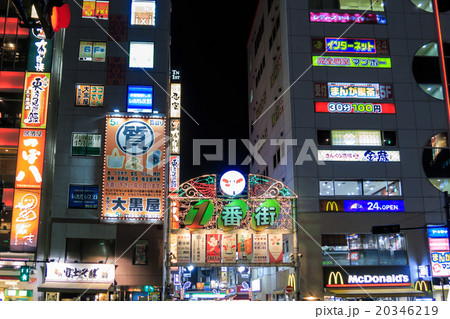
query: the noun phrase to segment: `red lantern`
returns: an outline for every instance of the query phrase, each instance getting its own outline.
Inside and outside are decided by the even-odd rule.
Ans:
[[[58,7],[56,6],[52,8],[51,20],[51,24],[54,31],[57,32],[62,28],[66,28],[69,26],[70,20],[70,8],[68,4],[63,4],[62,6]]]

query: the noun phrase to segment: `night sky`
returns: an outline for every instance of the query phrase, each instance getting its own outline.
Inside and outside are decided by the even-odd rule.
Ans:
[[[228,139],[248,139],[247,54],[246,46],[258,2],[258,0],[248,0],[232,3],[204,1],[172,0],[172,27],[171,58],[172,68],[182,69],[182,107],[200,124],[198,125],[183,111],[181,121],[181,183],[197,176],[214,173],[220,175],[231,168],[247,173],[248,166],[228,166]],[[202,157],[201,166],[193,166],[193,141],[195,139],[224,139],[224,162],[208,162]],[[242,143],[237,141],[237,164],[241,163],[248,153]],[[202,147],[203,154],[214,153],[214,148]]]

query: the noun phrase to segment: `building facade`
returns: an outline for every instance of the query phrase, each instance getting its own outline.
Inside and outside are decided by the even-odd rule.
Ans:
[[[251,142],[258,145],[258,153],[265,161],[252,161],[251,173],[266,175],[284,182],[299,196],[297,204],[299,252],[291,252],[300,264],[300,294],[304,300],[321,300],[373,298],[421,298],[425,296],[440,300],[440,294],[431,292],[432,275],[419,275],[418,267],[429,269],[434,263],[429,259],[434,249],[429,245],[427,232],[423,230],[406,231],[390,229],[391,233],[371,234],[372,226],[400,224],[401,229],[445,224],[443,193],[445,186],[444,172],[430,173],[439,155],[448,157],[447,148],[448,115],[445,79],[443,75],[440,48],[446,49],[449,39],[445,32],[439,33],[433,1],[417,1],[413,0],[391,1],[318,0],[302,1],[263,0],[259,3],[247,46],[248,58],[249,133]],[[439,18],[442,31],[449,24],[448,6],[441,1]],[[278,289],[268,284],[261,287],[267,295]],[[413,289],[416,282],[428,282],[427,289]],[[448,251],[448,242],[438,249]],[[273,281],[281,275],[272,272]],[[440,283],[439,278],[434,278],[434,284]]]

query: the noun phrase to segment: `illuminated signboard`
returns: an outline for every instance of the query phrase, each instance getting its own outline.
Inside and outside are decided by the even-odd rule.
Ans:
[[[428,229],[428,237],[431,238],[448,238],[448,229],[445,227],[431,227],[429,228]]]
[[[181,117],[181,84],[177,83],[172,83],[171,86],[171,98],[170,113],[170,117],[177,118]]]
[[[153,86],[146,86],[128,85],[127,112],[148,113],[152,113],[153,97]]]
[[[357,39],[335,38],[325,38],[326,52],[347,53],[371,53],[376,54],[376,48],[375,39]]]
[[[96,282],[113,283],[115,278],[115,269],[114,265],[108,264],[97,264],[75,263],[59,263],[54,262],[46,264],[46,282],[60,282],[58,281],[67,282]]]
[[[45,34],[42,30],[42,28],[31,28],[30,30],[29,49],[27,65],[27,70],[33,72],[51,72],[51,66],[53,47],[53,40],[45,38]]]
[[[102,107],[104,99],[104,85],[96,85],[76,84],[76,106]]]
[[[400,162],[400,155],[399,151],[394,151],[374,150],[376,151],[368,150],[318,150],[318,157],[319,161],[357,162]]]
[[[411,287],[410,269],[409,266],[387,266],[383,267],[371,266],[344,266],[343,268],[339,267],[323,267],[323,281],[325,287],[383,287]]]
[[[129,59],[129,68],[154,68],[154,42],[130,42]]]
[[[40,198],[41,190],[33,190],[15,189],[14,194],[14,203],[11,223],[12,221],[10,240],[10,247],[11,251],[33,251],[36,249],[39,224],[40,202]]]
[[[102,207],[101,218],[110,221],[119,221],[153,220],[162,218],[164,207],[165,172],[164,166],[165,158],[165,145],[164,141],[165,119],[153,118],[107,117],[105,144]]]
[[[180,156],[170,156],[169,169],[169,191],[175,191],[179,186],[180,165]]]
[[[396,114],[395,103],[363,103],[341,102],[315,102],[315,112],[322,113],[332,113],[345,114],[349,113],[358,114]]]
[[[180,119],[171,119],[170,122],[170,128],[169,132],[170,136],[170,153],[173,154],[179,154],[180,152]]]
[[[131,25],[144,25],[148,26],[155,25],[155,16],[156,6],[155,1],[136,0],[132,0],[131,19]]]
[[[448,251],[450,250],[448,233],[448,229],[445,227],[430,227],[427,229],[428,235],[428,240],[429,248],[430,252],[437,251]]]
[[[21,123],[21,128],[32,128],[45,129],[46,127],[48,104],[50,81],[50,73],[31,73],[27,72],[25,76],[25,82],[23,99],[23,103]]]
[[[428,265],[419,265],[418,268],[419,271],[418,272],[419,278],[421,279],[425,278],[430,277],[430,269]]]
[[[403,200],[320,200],[320,210],[323,212],[401,212],[405,211],[404,204]]]
[[[314,92],[316,98],[341,98],[364,99],[393,99],[392,90],[392,84],[366,83],[345,83],[329,82],[327,83],[314,83]]]
[[[369,14],[347,13],[339,13],[317,12],[310,12],[310,22],[335,23],[347,23],[370,24],[387,24],[386,15],[376,14]]]
[[[391,68],[391,58],[386,58],[372,57],[374,58],[366,57],[344,57],[322,56],[312,56],[312,62],[313,66],[319,66],[342,67],[352,67],[376,68]]]
[[[450,275],[450,252],[446,251],[448,252],[432,252],[430,253],[431,257],[431,262],[432,276],[435,277],[449,277]]]
[[[381,131],[377,130],[332,130],[331,133],[332,140],[331,143],[332,145],[341,146],[349,145],[356,146],[382,146]]]
[[[223,193],[229,196],[236,196],[242,193],[245,188],[246,184],[244,176],[240,173],[236,171],[229,171],[222,175],[222,176],[220,180],[220,187]]]
[[[33,130],[21,129],[20,132],[18,152],[15,183],[15,188],[40,189],[42,182],[42,173],[44,160],[45,140],[45,130]]]
[[[109,7],[109,1],[88,1],[84,0],[83,2],[82,13],[82,18],[92,18],[103,19],[107,20],[108,19]]]

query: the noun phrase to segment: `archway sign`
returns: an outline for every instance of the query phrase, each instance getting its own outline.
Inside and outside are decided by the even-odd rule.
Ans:
[[[176,191],[169,194],[170,207],[169,222],[170,227],[169,238],[170,245],[169,254],[170,267],[191,266],[233,266],[237,265],[262,266],[270,266],[274,264],[289,266],[295,266],[290,262],[283,262],[283,240],[287,240],[294,233],[295,205],[297,195],[289,188],[281,182],[265,176],[250,174],[246,178],[238,172],[232,171],[226,173],[218,180],[215,175],[206,175],[192,179],[182,184]]]

